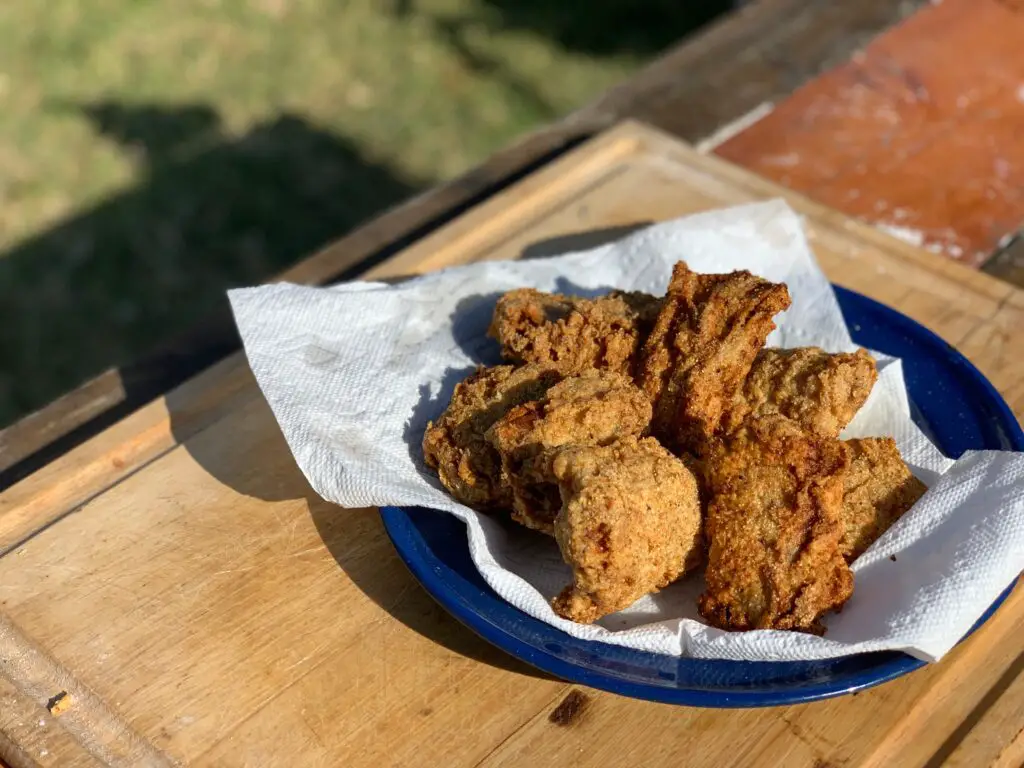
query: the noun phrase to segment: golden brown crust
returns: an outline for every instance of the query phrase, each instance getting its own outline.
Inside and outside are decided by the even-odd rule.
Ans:
[[[560,450],[554,458],[552,468],[565,503],[555,522],[555,536],[566,562],[573,568],[573,583],[551,602],[556,614],[586,624],[625,608],[644,595],[658,590],[678,579],[693,562],[701,547],[701,516],[696,481],[685,465],[652,439],[627,438],[606,447],[577,447]]]
[[[747,421],[740,429],[716,445],[706,463],[711,498],[704,527],[709,549],[705,591],[699,602],[700,612],[712,625],[729,630],[786,629],[822,633],[820,618],[825,612],[839,608],[852,594],[853,576],[838,547],[843,530],[840,518],[844,475],[848,465],[847,451],[841,441],[808,436],[791,420],[775,415]]]
[[[636,315],[639,330],[643,338],[652,330],[663,305],[663,298],[639,291],[613,291],[608,295],[620,297]]]
[[[708,439],[717,431],[724,413],[732,404],[758,352],[774,327],[773,316],[790,305],[786,285],[771,283],[745,271],[719,275],[694,273],[680,262],[675,266],[668,292],[654,327],[644,346],[639,377],[642,388],[655,405],[653,421],[654,434],[671,448],[699,453]]]
[[[564,446],[606,445],[622,437],[640,435],[648,426],[651,416],[651,404],[630,379],[615,373],[591,370],[565,379],[549,389],[542,399],[512,408],[489,429],[487,438],[501,456],[502,478],[512,492],[514,519],[529,527],[553,534],[553,520],[561,505],[558,489],[550,470],[553,451]]]
[[[618,291],[593,300],[521,289],[499,299],[490,331],[509,360],[526,365],[481,369],[457,387],[448,410],[426,431],[423,453],[456,499],[480,509],[506,508],[522,524],[554,535],[574,579],[551,604],[558,614],[585,624],[620,610],[706,561],[706,588],[698,603],[701,613],[710,624],[729,630],[778,629],[823,633],[822,615],[840,608],[853,592],[853,576],[848,565],[924,493],[924,486],[911,475],[890,438],[838,441],[838,435],[866,400],[878,376],[868,353],[829,354],[817,348],[762,350],[776,314],[789,306],[788,289],[745,272],[699,276],[680,263],[675,268],[666,298]]]
[[[614,291],[605,296],[592,299],[545,293],[531,289],[518,289],[505,294],[498,300],[489,332],[501,345],[503,358],[515,363],[541,363],[558,366],[566,375],[594,368],[631,375],[640,346],[657,310],[658,299],[646,294]]]
[[[841,551],[849,562],[855,560],[925,493],[927,487],[911,473],[901,456],[893,438],[865,438],[845,441],[851,461],[845,477],[842,513],[843,535],[840,544]]]
[[[864,349],[853,353],[828,353],[816,346],[792,349],[764,349],[759,352],[740,392],[727,415],[726,431],[737,426],[743,418],[777,413],[797,421],[806,431],[823,437],[837,437],[865,402],[878,377],[874,359]]]
[[[443,414],[435,421],[427,425],[422,445],[426,464],[437,471],[441,482],[458,501],[481,511],[512,507],[511,490],[501,481],[499,456],[485,438],[485,432],[513,406],[541,397],[562,376],[550,366],[533,365],[516,369],[511,366],[481,368],[456,386],[451,402]]]

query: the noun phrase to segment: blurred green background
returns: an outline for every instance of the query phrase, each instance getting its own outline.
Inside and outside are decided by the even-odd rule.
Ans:
[[[580,107],[731,4],[723,0],[630,2],[626,0],[413,0],[328,2],[324,0],[51,0],[0,5],[0,380],[0,426],[8,424],[110,366],[125,363],[199,320],[221,301],[226,287],[261,281],[335,239],[375,213],[472,166],[517,136]]]

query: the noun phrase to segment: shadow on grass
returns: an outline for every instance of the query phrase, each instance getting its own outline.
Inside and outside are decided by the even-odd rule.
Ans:
[[[442,29],[450,34],[449,40],[457,52],[464,54],[465,50],[458,33],[463,26],[481,24],[492,30],[509,30],[533,32],[547,37],[563,49],[591,56],[628,56],[647,58],[664,50],[719,16],[744,4],[743,0],[646,0],[634,3],[626,0],[497,0],[479,0],[480,14],[462,18],[441,20]],[[396,16],[410,16],[418,13],[416,0],[394,0],[391,7]]]
[[[163,341],[211,314],[227,318],[225,288],[264,280],[349,231],[364,220],[421,189],[423,185],[365,157],[354,144],[287,113],[239,135],[230,134],[216,110],[202,103],[172,107],[103,102],[49,106],[83,114],[99,132],[129,152],[141,170],[138,183],[0,254],[0,327],[12,329],[0,335],[0,427],[43,405],[106,368],[136,361]],[[615,1],[480,0],[473,14],[429,19],[470,68],[504,85],[513,97],[527,104],[540,119],[554,119],[556,110],[504,61],[469,41],[472,28],[530,31],[551,38],[562,48],[593,56],[651,56],[735,5],[731,0],[698,0],[688,3],[654,0],[638,4]],[[393,0],[392,9],[397,17],[422,13],[415,0]],[[206,344],[218,352],[235,349],[238,341],[228,334]],[[130,365],[124,387],[134,387]]]
[[[139,183],[0,255],[0,354],[0,426],[45,403],[107,367],[137,359],[164,338],[190,327],[209,313],[226,313],[225,288],[264,280],[334,240],[374,214],[416,192],[422,185],[364,157],[354,144],[287,113],[236,137],[225,129],[216,110],[204,105],[165,107],[106,102],[59,107],[80,110],[101,133],[132,153],[141,170]]]

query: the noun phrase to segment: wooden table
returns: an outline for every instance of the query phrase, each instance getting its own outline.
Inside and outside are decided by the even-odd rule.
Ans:
[[[397,560],[374,509],[340,509],[317,498],[299,473],[242,357],[237,353],[0,493],[0,755],[12,765],[203,765],[730,765],[845,766],[1020,765],[1024,760],[1024,590],[1018,588],[985,627],[938,664],[864,693],[813,704],[760,710],[704,710],[645,703],[570,685],[537,672],[483,643],[437,607]],[[783,195],[805,215],[812,246],[831,279],[901,309],[965,352],[998,387],[1019,416],[1024,410],[1024,361],[1011,350],[1011,333],[1024,324],[1024,291],[900,241],[641,124],[626,123],[607,131],[375,266],[366,277],[408,275],[471,261],[535,256],[621,234],[630,227],[712,207]]]

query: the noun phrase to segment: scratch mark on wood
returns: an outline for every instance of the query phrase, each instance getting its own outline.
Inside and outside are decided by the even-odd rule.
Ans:
[[[284,668],[285,673],[297,667],[306,662],[315,656],[328,646],[330,642],[326,642],[321,644],[292,664]]]
[[[580,691],[573,689],[549,715],[548,721],[560,727],[569,727],[578,724],[583,716],[589,702],[588,697]]]

